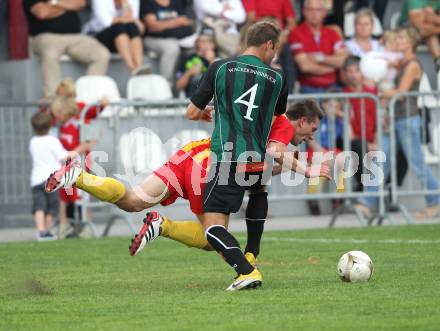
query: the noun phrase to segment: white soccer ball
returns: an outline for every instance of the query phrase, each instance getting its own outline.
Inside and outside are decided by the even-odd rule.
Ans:
[[[374,52],[370,52],[363,56],[360,62],[360,69],[363,76],[369,80],[373,80],[375,82],[379,82],[385,78],[387,74],[388,68],[388,63],[383,57],[380,53]]]
[[[365,253],[361,251],[350,251],[341,256],[337,266],[337,272],[340,277],[342,281],[349,282],[364,282],[369,281],[371,277],[373,272],[373,265],[372,261],[369,256]]]

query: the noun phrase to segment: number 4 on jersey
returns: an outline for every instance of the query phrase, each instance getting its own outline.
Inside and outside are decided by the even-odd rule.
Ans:
[[[247,108],[246,115],[243,117],[246,119],[252,121],[251,114],[253,109],[257,109],[259,107],[258,105],[254,105],[255,100],[258,86],[258,83],[257,83],[235,100],[234,103],[239,103],[244,105],[248,107]],[[250,94],[249,99],[248,101],[244,100],[244,98],[249,94]]]

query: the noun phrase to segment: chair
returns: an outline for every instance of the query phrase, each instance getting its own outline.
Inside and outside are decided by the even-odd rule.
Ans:
[[[138,99],[152,101],[159,101],[171,99],[173,97],[171,89],[167,80],[163,76],[154,74],[134,76],[129,79],[127,83],[127,97],[129,100]]]
[[[121,100],[121,96],[116,83],[112,78],[107,76],[91,75],[87,75],[79,78],[76,82],[76,94],[77,92],[76,100],[87,104],[100,101],[104,98],[111,102],[117,102]],[[108,106],[101,112],[100,116],[107,117],[112,116],[116,109],[110,106]]]
[[[440,105],[440,100],[437,98],[433,96],[419,96],[417,102],[419,108],[425,107],[429,109],[439,107]],[[425,93],[429,93],[433,91],[432,90],[428,75],[424,73],[421,78],[419,88],[419,92]]]

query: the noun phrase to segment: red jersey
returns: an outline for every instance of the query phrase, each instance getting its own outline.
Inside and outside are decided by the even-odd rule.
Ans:
[[[362,109],[364,106],[365,133],[364,132],[367,142],[374,142],[376,133],[376,104],[372,99],[368,98],[350,98],[351,109],[350,118],[352,131],[355,138],[362,138]],[[362,92],[377,94],[377,90],[374,88],[370,88],[363,85]],[[350,87],[345,87],[343,92],[350,93],[356,92],[349,88]]]
[[[273,0],[269,1],[265,0],[242,0],[242,2],[246,12],[255,12],[257,20],[263,17],[274,17],[279,23],[282,28],[284,28],[288,18],[295,18],[295,13],[292,5],[290,0]]]
[[[175,202],[178,197],[189,200],[190,208],[193,213],[198,214],[203,214],[203,192],[205,185],[206,177],[208,173],[210,164],[210,148],[211,138],[201,140],[192,142],[186,145],[172,156],[168,162],[167,162],[153,173],[162,180],[167,185],[169,193],[168,197],[160,203],[164,206],[169,205]],[[295,131],[286,116],[282,115],[277,117],[272,126],[268,141],[275,141],[283,143],[287,145],[292,139]]]
[[[80,143],[80,130],[79,126],[80,118],[80,113],[74,117],[73,117],[66,122],[61,125],[59,129],[59,138],[64,148],[69,151],[74,150]],[[101,111],[101,107],[93,107],[87,111],[85,119],[86,123],[90,122],[91,119],[96,118],[100,111]],[[84,108],[85,104],[80,102],[76,102],[81,113]]]
[[[320,35],[316,37],[315,36],[308,25],[304,22],[297,26],[290,34],[288,40],[290,47],[293,56],[303,53],[312,54],[312,55],[318,53],[326,55],[332,55],[338,50],[344,48],[344,44],[338,33],[333,29],[323,26],[321,28]],[[333,72],[321,75],[315,75],[300,73],[299,78],[301,85],[314,87],[327,88],[336,83],[336,69]]]
[[[80,145],[80,129],[79,125],[80,121],[80,113],[74,117],[73,117],[66,122],[61,125],[59,129],[59,138],[61,143],[66,150],[71,151]],[[67,202],[73,202],[79,199],[80,197],[76,188],[72,188],[71,192],[67,192],[63,189],[60,190],[60,197],[62,201]],[[100,111],[103,109],[99,107],[93,107],[87,111],[85,119],[86,123],[90,122],[91,119],[96,118]],[[85,108],[85,104],[77,101],[77,105],[81,112]],[[87,156],[88,156],[88,152],[86,152],[86,168],[90,168],[90,161]]]

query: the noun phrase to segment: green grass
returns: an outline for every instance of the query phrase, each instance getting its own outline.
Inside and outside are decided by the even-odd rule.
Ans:
[[[264,286],[257,290],[229,293],[223,290],[231,283],[233,274],[228,266],[215,254],[187,248],[162,237],[137,257],[128,256],[128,238],[110,238],[84,241],[69,240],[46,243],[13,243],[0,245],[0,330],[232,330],[236,331],[247,330],[438,330],[440,326],[440,262],[440,225],[409,226],[357,229],[266,232],[262,245],[261,268],[264,278]],[[357,284],[343,283],[338,279],[335,269],[339,258],[344,252],[355,249],[363,250],[373,258],[375,272],[370,282]],[[237,234],[243,243],[245,234]],[[390,238],[401,242],[389,242]],[[349,242],[353,239],[366,241]],[[319,241],[323,238],[333,240]]]

